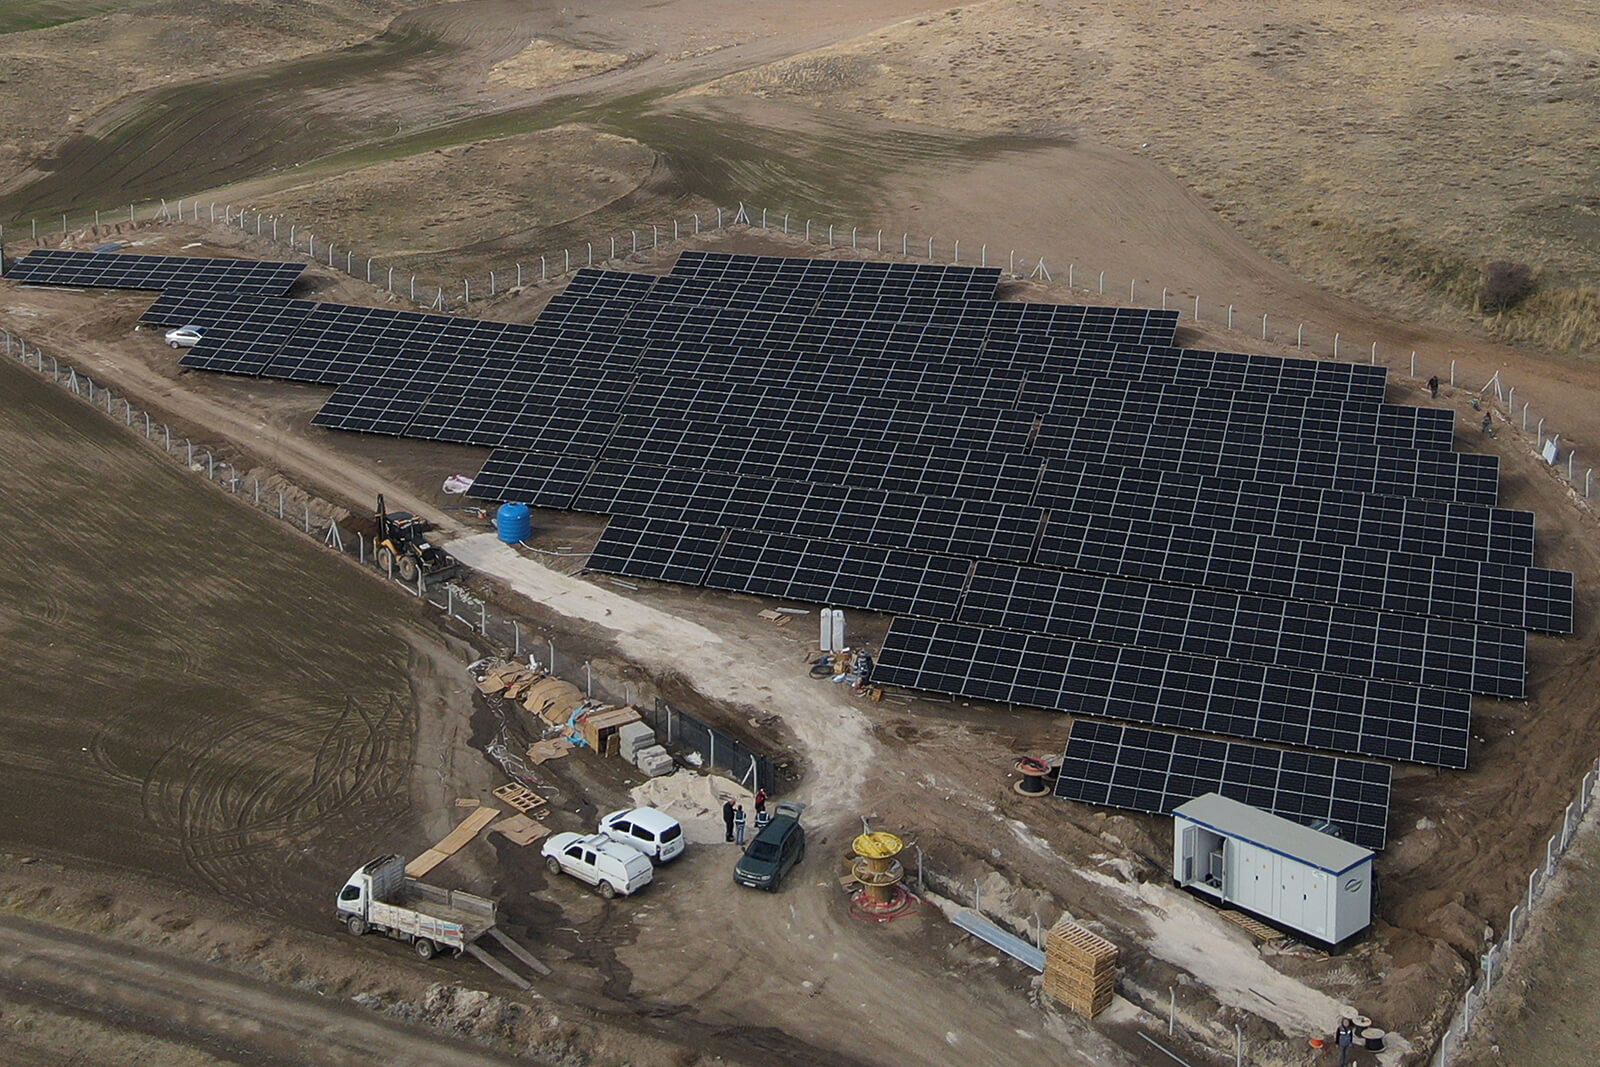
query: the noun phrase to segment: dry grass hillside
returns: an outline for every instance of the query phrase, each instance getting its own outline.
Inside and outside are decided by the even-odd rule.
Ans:
[[[799,99],[830,108],[948,128],[1076,135],[1149,156],[1192,188],[1257,245],[1301,275],[1398,313],[1458,326],[1474,321],[1507,338],[1573,352],[1600,347],[1600,3],[1544,0],[1389,4],[1366,0],[1287,0],[1277,3],[1063,3],[1056,0],[995,0],[912,19],[834,47],[721,79],[701,91]],[[1499,258],[1526,264],[1537,274],[1537,292],[1519,309],[1491,320],[1478,306],[1482,268]]]
[[[7,186],[66,135],[82,132],[87,121],[118,100],[145,90],[339,48],[373,36],[410,5],[390,0],[162,0],[48,0],[43,3],[0,2],[0,190]]]

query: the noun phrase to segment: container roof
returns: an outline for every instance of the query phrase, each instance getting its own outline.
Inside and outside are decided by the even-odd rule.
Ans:
[[[1340,874],[1372,858],[1372,851],[1216,793],[1207,793],[1174,808],[1173,814],[1226,835],[1244,840],[1333,874]]]

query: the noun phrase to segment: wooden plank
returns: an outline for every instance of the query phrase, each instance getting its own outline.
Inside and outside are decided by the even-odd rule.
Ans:
[[[449,857],[446,853],[430,848],[417,856],[407,864],[405,871],[407,876],[413,878],[421,878]]]
[[[531,988],[531,983],[489,954],[474,942],[465,946],[465,951],[496,973],[520,989],[527,990]]]
[[[522,963],[541,975],[549,975],[551,972],[549,967],[545,965],[522,946],[513,940],[497,927],[488,930],[489,936],[495,940]]]
[[[503,814],[498,808],[490,806],[480,806],[434,847],[447,855],[452,855],[478,835],[490,823]]]

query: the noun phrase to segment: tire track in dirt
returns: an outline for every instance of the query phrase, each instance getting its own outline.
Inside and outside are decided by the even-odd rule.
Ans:
[[[214,888],[262,904],[287,890],[280,873],[283,859],[370,819],[386,819],[406,807],[409,718],[392,696],[376,712],[349,695],[340,706],[319,711],[309,721],[292,700],[265,711],[265,716],[243,721],[205,715],[187,724],[141,775],[117,762],[122,736],[145,719],[144,709],[134,709],[102,729],[91,747],[96,764],[117,778],[138,780],[142,810],[148,822],[177,839],[187,866]]]

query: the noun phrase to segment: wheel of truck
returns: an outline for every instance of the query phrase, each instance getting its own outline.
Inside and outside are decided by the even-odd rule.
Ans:
[[[608,881],[602,879],[596,886],[597,891],[602,898],[609,900],[614,899],[617,894],[617,889]]]
[[[433,942],[426,938],[417,938],[413,943],[413,948],[417,956],[423,960],[430,960],[435,954],[436,948]]]
[[[379,547],[376,557],[378,568],[386,574],[390,573],[394,562],[394,553],[387,547]]]
[[[368,925],[364,919],[359,916],[349,916],[346,921],[347,931],[354,936],[362,936],[368,931]]]
[[[558,859],[554,857],[549,857],[546,861],[546,866],[548,871],[553,874],[559,874],[563,871]]]
[[[398,562],[398,572],[401,579],[409,584],[415,582],[418,576],[419,570],[417,561],[412,556],[401,556]]]

